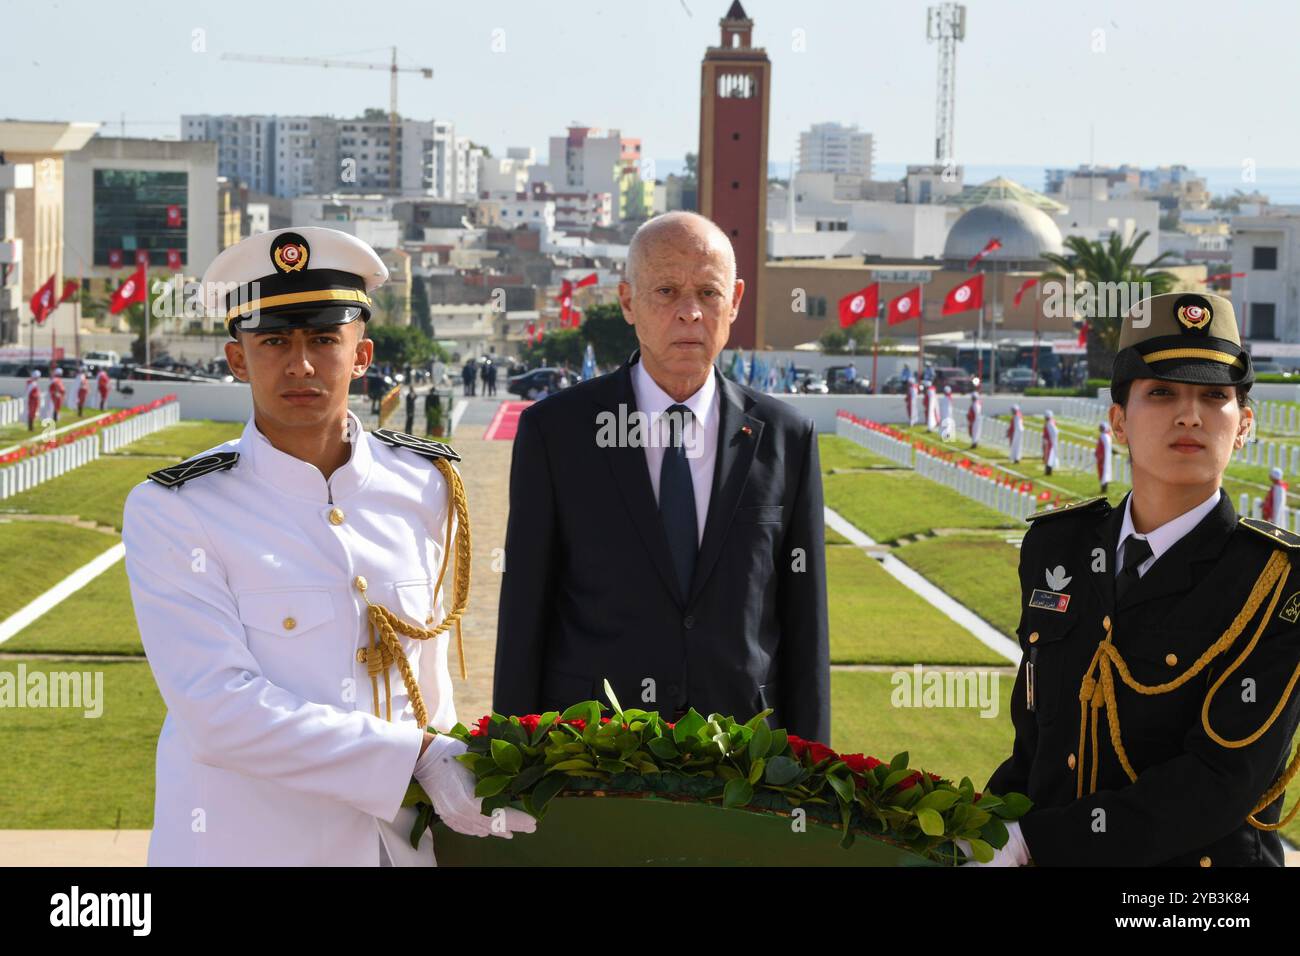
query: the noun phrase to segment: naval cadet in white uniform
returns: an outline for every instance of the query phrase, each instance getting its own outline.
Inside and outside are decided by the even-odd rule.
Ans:
[[[387,279],[387,269],[369,245],[336,230],[307,227],[256,235],[220,253],[204,277],[204,289],[215,295],[232,337],[225,350],[233,375],[251,384],[253,411],[241,437],[151,475],[127,497],[123,534],[132,599],[146,654],[168,711],[157,746],[155,814],[149,853],[150,865],[432,865],[436,859],[428,829],[415,850],[409,842],[416,812],[400,807],[413,776],[427,792],[444,824],[479,837],[533,831],[536,821],[514,808],[483,817],[472,774],[455,759],[465,746],[444,733],[456,723],[447,658],[452,633],[458,639],[469,583],[469,521],[454,450],[443,444],[387,431],[366,432],[347,407],[348,385],[370,366],[374,343],[364,337],[371,292]]]

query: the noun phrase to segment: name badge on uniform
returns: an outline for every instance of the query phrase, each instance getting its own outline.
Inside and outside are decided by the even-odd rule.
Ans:
[[[1067,610],[1071,595],[1036,588],[1032,593],[1029,605],[1031,607],[1059,612],[1063,612]]]

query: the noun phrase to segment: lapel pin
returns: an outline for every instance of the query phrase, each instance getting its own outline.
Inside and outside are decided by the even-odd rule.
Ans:
[[[741,433],[748,437],[752,435],[752,429],[749,425],[745,425],[741,427]]]

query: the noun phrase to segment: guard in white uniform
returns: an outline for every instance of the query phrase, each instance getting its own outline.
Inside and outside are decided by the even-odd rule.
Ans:
[[[967,414],[968,429],[972,449],[978,447],[982,426],[982,400],[977,388],[971,395],[970,404]]]
[[[240,438],[152,474],[127,497],[123,531],[130,588],[145,651],[168,711],[158,743],[154,827],[149,850],[150,865],[433,865],[435,856],[428,830],[415,850],[408,842],[416,812],[400,806],[414,775],[448,827],[479,836],[533,830],[536,821],[514,809],[483,817],[471,772],[453,759],[465,746],[444,734],[456,721],[446,655],[468,599],[470,543],[467,505],[451,447],[386,430],[367,433],[347,407],[347,384],[368,368],[373,345],[362,338],[373,292],[388,272],[369,245],[336,230],[309,227],[257,235],[222,252],[204,277],[205,290],[226,290],[221,306],[235,342],[226,347],[233,373],[252,384],[254,411]],[[332,463],[322,466],[276,445],[286,446],[336,448]]]
[[[1059,467],[1059,434],[1053,412],[1049,409],[1044,412],[1044,425],[1042,441],[1045,474],[1051,476],[1054,467]]]
[[[934,383],[927,383],[925,388],[927,429],[932,432],[938,431],[940,423],[938,402]]]
[[[1101,493],[1106,495],[1108,486],[1112,479],[1113,460],[1112,449],[1112,438],[1109,425],[1106,421],[1099,424],[1099,436],[1095,451]]]
[[[917,384],[915,378],[909,378],[906,384],[906,390],[905,397],[908,423],[910,427],[914,427],[919,421],[919,406],[920,404]]]
[[[1009,450],[1009,459],[1011,463],[1019,463],[1022,451],[1024,428],[1023,415],[1018,405],[1011,405],[1011,415],[1007,435]]]

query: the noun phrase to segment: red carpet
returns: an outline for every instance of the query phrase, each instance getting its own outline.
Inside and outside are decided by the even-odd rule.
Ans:
[[[502,403],[485,433],[484,440],[513,440],[516,434],[519,416],[533,402],[525,401],[507,401]]]

